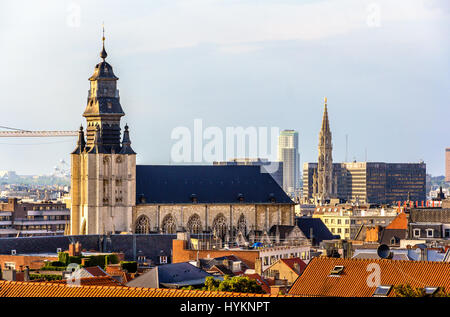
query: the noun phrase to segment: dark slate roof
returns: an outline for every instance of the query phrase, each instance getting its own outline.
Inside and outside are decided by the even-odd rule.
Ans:
[[[102,61],[95,66],[94,74],[88,79],[92,81],[100,79],[111,80],[118,80],[118,77],[115,76],[112,66],[108,63],[104,61]]]
[[[179,282],[186,281],[194,280],[203,279],[211,275],[201,269],[194,266],[186,262],[181,263],[176,263],[164,265],[158,267],[158,274],[159,282],[162,283],[174,284]]]
[[[221,274],[226,275],[232,276],[234,275],[233,271],[229,269],[229,268],[222,264],[215,264],[217,265],[213,265],[209,270],[214,270],[214,269],[218,270]]]
[[[242,261],[241,262],[241,266],[244,272],[248,267],[242,260],[234,255],[229,255],[227,256],[218,257],[211,259],[199,259],[201,268],[207,270],[211,269],[214,266],[218,267],[218,266],[223,264],[225,259],[234,262]]]
[[[313,238],[313,244],[318,244],[324,240],[331,240],[336,237],[333,235],[322,221],[321,219],[317,218],[308,217],[304,216],[305,217],[296,217],[296,223],[297,225],[308,239],[311,239],[310,235],[312,228]]]
[[[394,245],[399,244],[400,240],[402,239],[406,239],[407,237],[407,229],[384,229],[381,234],[380,242],[381,244],[392,245],[391,240],[392,242],[392,238],[395,238],[395,242]]]
[[[124,114],[122,107],[118,98],[110,97],[94,97],[90,98],[85,109],[83,116],[94,116],[102,114],[103,115],[108,115],[123,116]]]
[[[175,234],[151,234],[133,235],[129,234],[125,235],[121,234],[107,236],[99,235],[60,236],[24,237],[20,237],[0,238],[0,254],[11,254],[11,250],[16,250],[17,254],[44,253],[57,253],[57,247],[67,251],[70,242],[80,242],[82,245],[82,249],[91,250],[95,250],[101,252],[123,252],[125,255],[125,260],[135,260],[135,256],[146,256],[147,260],[151,260],[155,264],[159,263],[159,255],[170,255],[172,248],[172,240],[177,238]],[[133,251],[133,245],[137,247]],[[196,237],[194,234],[190,237]],[[134,237],[136,242],[134,243]]]
[[[269,173],[261,172],[261,166],[234,166],[200,165],[137,165],[136,170],[136,186],[137,204],[146,203],[192,203],[195,197],[198,203],[239,203],[239,196],[243,196],[243,203],[269,203],[273,197],[276,203],[295,204],[276,182]]]
[[[270,228],[269,233],[269,235],[274,236],[277,234],[277,230],[278,231],[280,239],[284,239],[291,233],[295,226],[285,225],[274,225]]]
[[[174,287],[193,285],[199,285],[203,284],[207,276],[214,276],[186,262],[182,263],[177,263],[162,265],[143,274],[128,283],[127,286],[138,287],[155,287],[154,283],[156,282],[155,277],[155,270],[158,275],[157,279],[159,283],[159,286]]]

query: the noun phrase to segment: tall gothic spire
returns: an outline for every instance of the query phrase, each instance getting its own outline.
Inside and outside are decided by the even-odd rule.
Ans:
[[[330,131],[329,121],[328,117],[327,104],[327,99],[325,96],[324,101],[324,110],[322,122],[322,132],[324,133]]]
[[[317,197],[316,201],[323,203],[327,200],[333,196],[333,176],[332,153],[332,136],[329,123],[327,107],[327,99],[325,96],[324,101],[324,110],[322,122],[322,126],[319,135],[319,142],[318,149],[319,153],[318,158],[317,183]]]

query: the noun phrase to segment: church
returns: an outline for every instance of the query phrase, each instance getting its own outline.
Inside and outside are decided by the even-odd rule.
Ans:
[[[83,115],[86,119],[86,129],[80,127],[76,148],[71,154],[71,216],[70,235],[134,233],[138,234],[187,232],[195,234],[209,233],[222,240],[234,239],[238,236],[246,240],[266,236],[272,231],[287,227],[294,228],[294,203],[271,176],[259,166],[176,165],[136,165],[136,152],[132,149],[128,125],[121,131],[121,119],[125,114],[121,106],[116,77],[110,64],[106,62],[107,55],[103,39],[103,46],[100,56],[102,61],[95,66],[93,75],[89,78],[90,86],[86,108]]]

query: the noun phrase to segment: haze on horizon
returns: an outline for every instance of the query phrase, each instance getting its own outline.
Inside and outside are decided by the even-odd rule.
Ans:
[[[328,97],[328,109],[333,140],[333,161],[340,162],[345,160],[345,136],[349,135],[348,160],[365,161],[366,152],[368,161],[404,162],[425,161],[429,175],[443,175],[445,148],[449,146],[450,91],[449,58],[450,3],[445,0],[423,1],[419,0],[379,1],[344,0],[340,1],[249,0],[105,1],[10,1],[0,2],[0,88],[1,125],[29,130],[77,130],[85,121],[83,117],[90,77],[100,58],[102,21],[105,22],[107,59],[118,77],[122,106],[126,114],[121,124],[129,123],[133,149],[138,153],[138,164],[169,164],[172,144],[171,133],[174,128],[184,126],[192,129],[194,120],[200,117],[205,127],[275,127],[298,130],[301,163],[317,161],[317,145],[323,110],[323,96]],[[15,170],[19,174],[49,174],[61,158],[70,163],[69,153],[75,148],[76,138],[0,138],[0,170]]]

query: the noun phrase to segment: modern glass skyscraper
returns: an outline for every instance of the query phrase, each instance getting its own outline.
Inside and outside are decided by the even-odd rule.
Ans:
[[[278,143],[278,160],[283,162],[283,189],[290,195],[295,196],[299,188],[300,172],[300,156],[298,150],[298,132],[293,130],[282,130],[279,136]]]

